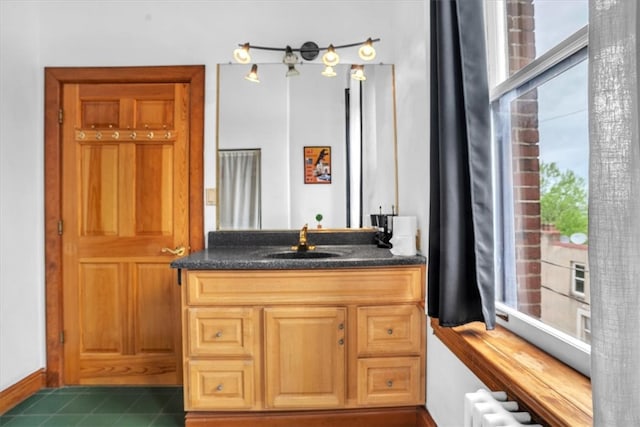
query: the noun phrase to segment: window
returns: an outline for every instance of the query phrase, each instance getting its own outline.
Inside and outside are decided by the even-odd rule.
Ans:
[[[580,332],[580,339],[588,343],[592,342],[591,341],[591,316],[589,311],[581,309],[578,309],[577,315],[578,329]]]
[[[588,282],[588,218],[587,214],[588,180],[588,83],[587,44],[588,0],[505,0],[486,2],[491,103],[495,152],[496,240],[498,282],[496,290],[497,308],[507,314],[509,320],[501,323],[587,375],[589,368],[589,342],[586,324],[575,319],[587,318],[589,311]]]
[[[580,263],[572,262],[572,293],[580,297],[583,297],[585,293],[585,282],[586,270],[585,265]]]

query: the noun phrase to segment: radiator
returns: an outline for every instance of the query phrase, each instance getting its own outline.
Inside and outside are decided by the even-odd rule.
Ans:
[[[532,420],[529,412],[518,412],[518,402],[507,401],[506,393],[501,391],[495,392],[490,392],[484,389],[480,389],[473,393],[466,393],[464,405],[464,427],[516,427],[520,426],[533,427],[543,427],[538,424],[531,424]]]

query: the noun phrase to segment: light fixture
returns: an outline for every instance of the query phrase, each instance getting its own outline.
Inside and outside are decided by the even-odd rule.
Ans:
[[[361,81],[365,81],[366,77],[364,73],[364,66],[362,65],[352,65],[351,70],[351,77],[356,80]]]
[[[330,44],[326,47],[320,47],[314,42],[310,41],[306,42],[298,49],[292,49],[288,44],[285,48],[279,47],[256,46],[249,43],[239,44],[233,53],[235,61],[242,64],[247,64],[251,62],[250,49],[254,49],[285,52],[282,61],[287,67],[286,77],[293,76],[301,74],[295,67],[299,63],[298,56],[293,52],[298,52],[304,61],[312,61],[316,59],[321,51],[326,51],[322,56],[322,61],[326,67],[322,72],[322,76],[331,77],[337,76],[334,68],[340,61],[340,57],[335,50],[359,46],[358,53],[361,59],[369,61],[375,58],[376,52],[372,44],[381,40],[378,38],[368,38],[367,41],[340,45],[336,45]],[[250,72],[245,78],[250,81],[259,82],[257,75],[257,65],[254,64]],[[352,69],[352,77],[356,79],[365,80],[364,71]]]
[[[298,76],[300,73],[295,67],[295,65],[291,64],[288,65],[288,70],[285,75],[286,75],[286,77]]]
[[[361,59],[366,60],[364,61],[369,61],[374,59],[376,55],[376,51],[373,47],[373,42],[371,38],[370,38],[359,48],[358,53]]]
[[[234,58],[238,63],[245,64],[249,63],[251,60],[249,53],[250,44],[249,43],[245,43],[238,48],[234,50],[233,54]]]
[[[328,48],[326,53],[322,56],[322,60],[325,65],[328,66],[332,66],[330,67],[336,66],[339,62],[339,55],[335,52],[335,48],[331,43]]]
[[[245,77],[246,80],[256,83],[259,83],[260,81],[258,77],[257,70],[257,64],[253,64],[250,71]]]
[[[329,77],[334,77],[337,75],[333,67],[331,66],[326,66],[324,70],[323,70],[321,74],[324,76]]]
[[[286,46],[285,54],[283,59],[283,63],[287,65],[288,69],[285,75],[288,77],[296,76],[300,74],[298,70],[296,70],[295,65],[298,61],[298,57],[293,52],[290,46]]]
[[[309,41],[303,44],[299,50],[301,55],[305,60],[310,61],[315,59],[318,55],[320,50],[318,45],[315,42]]]
[[[285,50],[285,54],[283,59],[283,63],[288,64],[293,64],[297,63],[298,59],[297,55],[294,54],[292,49],[290,46],[286,46]]]

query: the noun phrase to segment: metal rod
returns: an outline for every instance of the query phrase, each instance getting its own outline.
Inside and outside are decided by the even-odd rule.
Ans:
[[[249,48],[252,49],[264,50],[277,51],[281,51],[286,52],[286,47],[281,48],[277,47],[260,46],[249,44]],[[339,49],[357,46],[364,44],[368,41],[368,39],[361,42],[352,43],[348,44],[340,45],[333,45],[334,49]],[[295,52],[299,52],[304,49],[298,48],[291,48],[291,50]],[[372,43],[379,42],[381,38],[374,38],[376,39],[371,39]],[[324,47],[318,47],[318,50],[327,50],[329,46]],[[237,46],[242,47],[246,44],[242,43]]]

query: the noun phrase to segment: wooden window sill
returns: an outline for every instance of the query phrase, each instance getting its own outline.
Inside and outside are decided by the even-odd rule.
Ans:
[[[436,319],[431,319],[431,325],[436,336],[491,390],[501,390],[506,392],[510,400],[516,400],[523,409],[529,411],[538,423],[555,426],[591,426],[593,414],[590,379],[554,358],[501,326],[492,331],[487,331],[481,322],[453,328],[444,328],[439,326]]]

